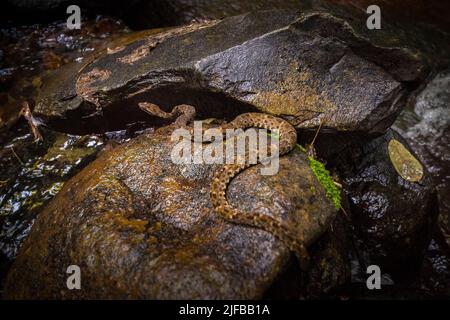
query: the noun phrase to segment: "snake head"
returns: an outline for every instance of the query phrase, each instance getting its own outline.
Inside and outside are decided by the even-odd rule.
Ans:
[[[141,102],[139,103],[138,104],[139,108],[144,111],[151,115],[156,116],[158,116],[161,111],[160,107],[152,103],[146,102]]]

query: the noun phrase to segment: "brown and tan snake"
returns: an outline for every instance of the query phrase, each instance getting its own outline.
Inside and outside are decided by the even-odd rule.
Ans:
[[[214,174],[210,189],[210,198],[215,211],[224,219],[232,223],[245,225],[262,229],[270,233],[288,245],[289,249],[295,253],[302,267],[306,267],[308,264],[309,257],[302,241],[299,241],[288,227],[279,221],[269,216],[258,213],[250,213],[244,212],[236,208],[229,204],[226,195],[228,185],[235,176],[247,168],[254,165],[248,161],[241,164],[226,164],[219,168]],[[230,122],[219,127],[224,135],[226,129],[262,128],[271,131],[278,130],[279,136],[279,157],[289,152],[296,146],[297,134],[295,128],[285,120],[269,115],[261,113],[245,113],[238,116]],[[156,105],[147,102],[143,102],[138,104],[140,108],[150,114],[165,119],[175,119],[173,125],[176,127],[186,126],[188,122],[192,121],[195,116],[195,107],[188,105],[178,105],[174,107],[170,113],[165,112]]]

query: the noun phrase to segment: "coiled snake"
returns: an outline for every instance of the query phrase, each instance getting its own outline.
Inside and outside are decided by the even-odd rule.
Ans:
[[[309,257],[301,239],[299,241],[290,228],[279,221],[267,215],[256,213],[250,213],[244,212],[230,205],[227,200],[226,193],[230,181],[239,173],[255,164],[245,161],[244,163],[226,164],[220,167],[214,174],[210,189],[210,198],[215,211],[224,219],[232,223],[245,225],[262,229],[270,233],[288,245],[289,249],[296,254],[302,268],[304,268],[308,265]],[[297,134],[295,128],[285,120],[269,115],[261,113],[245,113],[238,115],[233,121],[214,129],[219,129],[224,136],[226,129],[233,129],[260,128],[272,131],[278,130],[279,135],[279,156],[283,155],[291,151],[296,144],[297,138]],[[178,127],[186,126],[188,122],[192,121],[195,116],[195,107],[183,104],[175,106],[170,113],[165,112],[156,105],[148,102],[143,102],[138,104],[140,108],[150,114],[165,119],[174,119],[173,126]]]

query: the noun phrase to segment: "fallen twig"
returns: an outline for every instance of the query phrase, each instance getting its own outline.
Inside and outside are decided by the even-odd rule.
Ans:
[[[14,150],[14,149],[11,145],[10,148],[13,154],[17,159],[20,163],[21,165],[25,165],[24,164],[20,158],[19,157]]]

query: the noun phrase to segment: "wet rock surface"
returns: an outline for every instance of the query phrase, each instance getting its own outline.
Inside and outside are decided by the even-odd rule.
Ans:
[[[309,4],[310,1],[288,0],[273,0],[245,1],[233,0],[229,1],[219,0],[202,0],[198,1],[188,0],[156,0],[151,2],[145,1],[140,1],[135,4],[136,11],[130,24],[141,28],[145,28],[159,26],[168,26],[189,24],[194,21],[198,22],[208,20],[220,19],[245,13],[263,10],[278,9],[298,9]]]
[[[200,117],[230,117],[249,110],[257,110],[283,116],[299,128],[315,128],[323,118],[328,128],[343,131],[381,132],[391,125],[401,108],[404,95],[408,92],[407,83],[418,81],[426,75],[427,65],[413,48],[383,46],[383,38],[371,41],[344,20],[327,12],[315,11],[274,10],[247,14],[218,21],[205,22],[170,30],[138,40],[126,46],[111,47],[109,53],[96,57],[81,67],[73,65],[60,69],[42,89],[34,114],[53,127],[69,129],[67,120],[77,120],[79,130],[98,130],[117,129],[143,119],[135,106],[142,100],[153,102],[167,109],[176,104],[185,103],[196,105]],[[149,123],[157,120],[147,117]]]
[[[304,286],[304,291],[301,295],[305,298],[310,298],[339,297],[339,293],[351,280],[351,265],[349,252],[351,247],[351,241],[348,217],[347,218],[341,210],[333,222],[329,230],[312,246],[310,251],[313,261],[312,266],[303,280]]]
[[[360,258],[366,266],[373,264],[379,265],[382,270],[392,276],[394,280],[400,282],[411,279],[421,266],[425,251],[431,238],[431,233],[438,215],[437,200],[430,174],[426,169],[415,157],[417,157],[400,135],[393,130],[389,130],[385,135],[365,143],[359,147],[353,147],[341,156],[339,166],[343,181],[344,189],[349,201],[352,221],[357,237],[356,244],[359,252],[363,252]],[[403,147],[390,148],[393,142]],[[415,175],[418,171],[422,173],[419,178]],[[398,172],[398,166],[404,169]]]
[[[396,129],[400,131],[411,146],[416,150],[418,157],[426,166],[430,172],[433,181],[437,188],[439,209],[438,225],[433,232],[433,238],[428,247],[422,268],[419,282],[427,295],[436,294],[442,297],[447,297],[450,293],[450,206],[448,197],[450,184],[449,177],[450,173],[449,160],[449,130],[450,118],[449,105],[450,95],[449,91],[450,85],[449,69],[440,72],[433,76],[419,94],[411,100],[409,106],[404,110],[395,123]]]
[[[396,122],[396,126],[406,139],[417,152],[419,157],[431,172],[433,181],[437,186],[439,197],[441,227],[450,240],[450,203],[448,197],[450,190],[450,109],[450,70],[448,69],[437,73],[414,100],[413,108],[409,108],[404,111]]]
[[[306,271],[302,272],[297,264],[292,264],[281,274],[279,278],[265,293],[264,298],[277,300],[319,299],[329,298],[340,299],[347,299],[346,287],[351,280],[352,276],[351,262],[349,253],[351,249],[351,234],[349,230],[349,223],[348,218],[340,211],[334,219],[325,233],[315,242],[310,246],[309,251],[312,261],[310,268]]]
[[[66,28],[66,22],[59,21],[53,22],[47,25],[37,24],[29,26],[19,26],[0,29],[0,44],[3,53],[0,58],[0,131],[4,131],[15,125],[19,119],[19,113],[22,102],[27,101],[32,107],[46,75],[66,64],[72,62],[76,65],[81,63],[88,54],[101,48],[106,39],[117,37],[121,34],[129,31],[121,21],[99,15],[95,20],[83,20],[83,29],[77,30],[70,30]]]
[[[64,22],[58,21],[45,25],[41,24],[9,27],[0,29],[0,44],[2,51],[0,58],[0,231],[0,293],[2,289],[5,276],[22,242],[26,237],[34,221],[41,211],[68,179],[94,159],[98,151],[107,146],[110,139],[124,140],[128,137],[126,131],[98,136],[92,135],[78,136],[57,132],[41,127],[39,131],[43,137],[43,141],[35,141],[26,120],[19,116],[19,111],[23,102],[28,102],[30,106],[34,106],[34,100],[46,74],[72,61],[81,62],[88,53],[100,49],[106,39],[128,32],[122,21],[99,15],[96,19],[82,19],[84,28],[80,30],[67,30]]]
[[[374,4],[369,0],[256,0],[249,1],[233,0],[134,0],[126,4],[118,14],[132,28],[142,29],[160,27],[166,27],[223,18],[261,10],[285,9],[306,11],[311,10],[322,10],[336,14],[364,33],[370,38],[377,38],[380,34],[380,30],[373,32],[368,31],[365,25],[367,7]],[[407,2],[387,0],[378,0],[376,4],[382,9],[382,33],[385,41],[389,39],[393,43],[409,43],[424,52],[431,57],[430,62],[434,63],[438,62],[449,61],[447,52],[450,46],[444,39],[449,37],[450,23],[445,14],[440,13],[448,11],[448,4],[440,0],[412,0]],[[131,10],[125,10],[131,2]],[[384,36],[388,30],[389,37]]]
[[[267,232],[253,228],[230,224],[215,215],[209,200],[209,185],[215,165],[173,164],[170,158],[170,150],[174,145],[169,136],[157,133],[141,136],[104,154],[67,183],[45,210],[38,217],[9,274],[5,290],[7,298],[245,298],[259,298],[287,266],[291,256],[285,245]],[[252,211],[270,215],[290,225],[311,244],[328,228],[336,213],[333,204],[326,198],[324,189],[317,181],[309,166],[306,155],[296,150],[280,158],[280,172],[272,176],[260,176],[258,166],[250,168],[237,176],[230,184],[228,195],[231,203],[247,212]],[[68,290],[65,284],[66,267],[73,264],[79,265],[83,272],[83,290]]]
[[[445,2],[416,0],[406,2],[378,1],[382,11],[382,30],[368,30],[365,25],[369,0],[291,1],[181,0],[82,2],[82,30],[66,30],[64,21],[53,22],[50,13],[59,5],[57,19],[65,19],[66,1],[9,1],[20,7],[19,15],[11,20],[9,6],[0,13],[2,26],[0,45],[0,295],[12,297],[60,297],[262,297],[272,299],[325,298],[448,298],[450,294],[450,238],[448,194],[448,74],[449,56],[450,44]],[[215,117],[228,120],[245,111],[262,111],[281,115],[300,128],[299,143],[306,146],[314,140],[317,155],[333,173],[333,180],[344,185],[344,209],[318,227],[315,221],[302,221],[304,204],[311,196],[307,180],[293,187],[299,176],[310,176],[303,153],[290,154],[279,177],[263,178],[254,169],[237,176],[228,192],[233,204],[247,210],[257,209],[309,230],[312,268],[302,272],[282,243],[263,231],[228,224],[217,218],[209,206],[207,181],[214,167],[194,166],[183,171],[148,162],[159,155],[149,155],[148,147],[163,150],[170,142],[156,136],[144,136],[111,151],[120,142],[142,133],[143,128],[167,123],[143,114],[136,106],[142,100],[155,102],[168,110],[176,103],[190,103],[199,107],[200,118]],[[41,129],[45,142],[34,143],[25,121],[19,118],[20,103],[27,100],[32,108],[39,92],[37,113],[53,129]],[[67,265],[74,263],[88,270],[89,290],[78,296],[66,291]],[[179,28],[146,30],[131,33],[120,21],[89,13],[95,7],[122,17],[130,27],[167,27],[196,23]],[[366,290],[367,266],[374,263],[382,266],[382,290]],[[37,222],[10,275],[7,295],[3,290],[3,279],[36,218]],[[49,24],[18,27],[20,21],[30,24],[30,18],[22,8],[40,6],[37,20],[44,19]],[[62,188],[68,179],[94,159],[101,148],[103,156]],[[212,21],[258,9],[270,9],[270,14],[252,14]],[[403,108],[393,127],[405,138],[387,129]],[[316,140],[315,133],[320,119],[323,123]],[[323,194],[307,205],[323,202]],[[56,199],[46,209],[46,204],[57,194]],[[52,130],[86,135],[82,137]],[[437,200],[432,187],[437,184]]]

